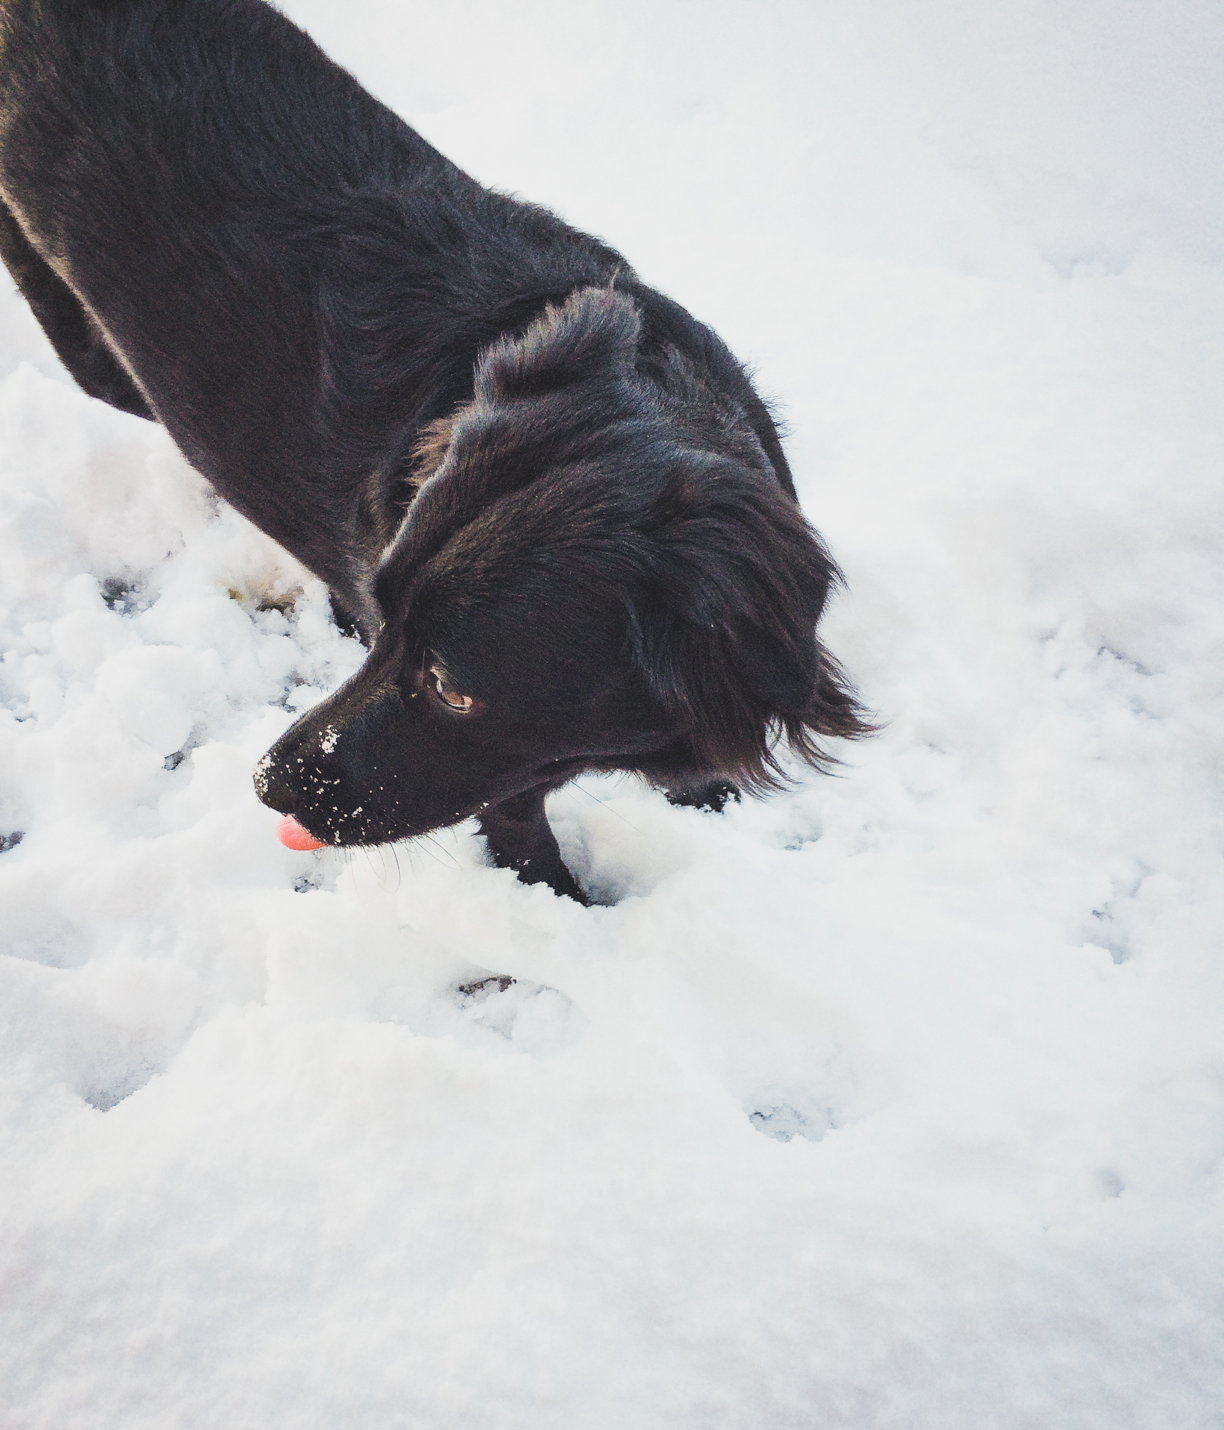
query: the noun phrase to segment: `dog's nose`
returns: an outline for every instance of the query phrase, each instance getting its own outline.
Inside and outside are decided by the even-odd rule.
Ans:
[[[272,752],[268,752],[257,763],[253,772],[253,782],[257,796],[265,805],[285,815],[291,815],[293,810],[293,798],[291,792],[283,781],[277,778],[277,768]]]

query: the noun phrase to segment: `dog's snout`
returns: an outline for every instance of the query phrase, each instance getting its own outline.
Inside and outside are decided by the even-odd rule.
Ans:
[[[282,814],[293,814],[293,793],[283,776],[283,771],[274,758],[274,751],[269,751],[263,755],[253,769],[253,782],[257,796],[262,803]]]
[[[298,814],[302,804],[317,794],[325,779],[322,762],[335,747],[339,737],[333,725],[319,732],[309,720],[303,720],[290,727],[254,767],[253,780],[257,795],[264,804],[283,814]]]

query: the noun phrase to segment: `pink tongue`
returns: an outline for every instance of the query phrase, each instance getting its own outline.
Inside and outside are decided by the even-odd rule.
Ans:
[[[276,828],[277,836],[282,844],[291,850],[306,851],[324,847],[324,842],[315,838],[291,815],[286,815],[279,822]]]

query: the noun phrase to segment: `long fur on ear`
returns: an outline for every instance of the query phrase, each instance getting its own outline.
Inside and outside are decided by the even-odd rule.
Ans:
[[[503,336],[481,353],[474,372],[474,398],[471,403],[422,427],[411,457],[410,482],[415,489],[440,468],[456,435],[482,427],[500,404],[517,399],[547,396],[583,382],[624,382],[632,376],[641,326],[641,314],[632,298],[609,288],[588,287],[575,292],[562,306],[547,304],[543,313],[520,336]]]
[[[836,762],[820,742],[825,736],[852,738],[872,731],[840,668],[816,637],[816,627],[830,591],[842,577],[820,540],[788,496],[735,463],[692,452],[676,463],[644,529],[644,591],[629,618],[635,657],[657,699],[684,722],[697,766],[705,772],[724,775],[751,789],[775,788],[783,781],[775,750],[780,737],[802,761],[822,769]]]
[[[518,336],[502,336],[481,353],[475,366],[473,400],[422,428],[401,486],[412,498],[396,541],[415,546],[411,563],[398,562],[397,570],[413,571],[469,521],[475,521],[495,501],[537,483],[553,469],[593,457],[623,456],[643,436],[626,425],[645,411],[633,373],[642,318],[633,299],[608,287],[579,288],[560,306],[551,304]],[[381,577],[389,601],[395,588],[391,578]]]
[[[475,368],[473,401],[422,429],[405,483],[416,495],[414,515],[418,523],[440,503],[447,508],[453,525],[467,509],[475,516],[489,501],[533,483],[552,467],[592,455],[600,444],[623,448],[631,439],[624,420],[640,413],[642,405],[633,378],[641,316],[633,299],[607,287],[578,289],[562,306],[550,305],[520,336],[502,336],[481,353]],[[446,466],[444,491],[428,481]],[[522,408],[529,401],[538,409],[534,420],[526,418]]]
[[[634,300],[612,288],[589,287],[577,290],[560,307],[549,304],[542,315],[519,337],[503,337],[485,350],[476,368],[476,401],[488,405],[517,398],[530,398],[564,387],[606,377],[611,368],[617,377],[625,377],[634,365],[642,319]]]

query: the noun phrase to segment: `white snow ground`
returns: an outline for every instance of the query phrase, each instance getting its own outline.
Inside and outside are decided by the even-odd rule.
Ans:
[[[0,298],[0,835],[25,834],[1,854],[0,1423],[8,1430],[627,1430],[1203,1430],[1224,1426],[1221,988],[1224,648],[1221,352],[1224,310],[1224,11],[1196,0],[775,0],[531,3],[292,0],[287,11],[458,162],[612,240],[652,280],[720,329],[783,407],[805,504],[848,572],[828,635],[888,728],[847,753],[843,773],[716,817],[677,810],[631,781],[585,779],[554,802],[567,857],[607,906],[584,910],[487,868],[471,831],[355,860],[285,852],[250,787],[250,766],[293,716],[356,667],[361,653],[330,626],[320,587],[208,494],[160,432],[75,391],[10,288]]]

